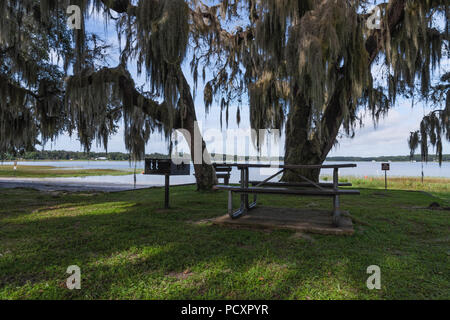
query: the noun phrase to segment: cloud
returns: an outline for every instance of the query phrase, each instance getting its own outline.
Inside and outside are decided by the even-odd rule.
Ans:
[[[410,132],[418,130],[423,114],[419,106],[412,108],[406,102],[396,109],[392,109],[385,119],[381,119],[377,127],[374,127],[370,114],[364,117],[364,127],[360,129],[356,130],[355,138],[344,138],[339,141],[339,145],[332,150],[329,156],[364,156],[405,155],[409,154],[409,148],[407,142]],[[444,151],[450,149],[450,143],[444,144]]]

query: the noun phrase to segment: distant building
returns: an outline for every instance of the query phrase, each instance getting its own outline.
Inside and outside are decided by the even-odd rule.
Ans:
[[[98,161],[102,161],[109,160],[105,157],[99,157],[94,160]]]

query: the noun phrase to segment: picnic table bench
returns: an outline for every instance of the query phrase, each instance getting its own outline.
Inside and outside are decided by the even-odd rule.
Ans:
[[[256,207],[257,203],[257,194],[271,194],[294,195],[319,196],[327,196],[333,198],[333,224],[338,227],[341,214],[340,207],[340,195],[358,195],[361,193],[357,190],[339,189],[339,187],[346,186],[351,186],[351,183],[339,183],[338,175],[341,168],[355,168],[356,164],[311,165],[280,165],[276,167],[279,171],[263,181],[249,181],[249,168],[272,168],[271,165],[261,164],[247,164],[226,164],[230,168],[235,167],[240,170],[241,175],[240,186],[218,185],[214,188],[228,191],[228,213],[232,219],[236,219],[240,217],[248,211]],[[333,169],[333,183],[316,183],[301,175],[296,172],[299,169]],[[269,181],[287,170],[291,170],[296,173],[304,182],[293,183],[275,182]],[[241,202],[240,207],[237,211],[233,211],[232,197],[234,192],[241,194]],[[254,194],[253,203],[249,203],[248,194]]]
[[[215,164],[217,163],[213,164],[213,165],[215,169],[217,178],[219,179],[223,179],[225,185],[229,185],[230,178],[232,169],[229,165]]]

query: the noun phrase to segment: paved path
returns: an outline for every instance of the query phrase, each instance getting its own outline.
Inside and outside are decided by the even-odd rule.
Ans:
[[[26,188],[35,189],[43,191],[58,191],[81,192],[110,192],[125,191],[137,189],[146,189],[144,188],[155,187],[150,185],[137,185],[135,189],[132,184],[108,184],[96,182],[86,182],[82,181],[78,182],[73,181],[67,182],[59,180],[45,179],[27,179],[5,178],[0,178],[0,188],[6,189],[21,188]]]

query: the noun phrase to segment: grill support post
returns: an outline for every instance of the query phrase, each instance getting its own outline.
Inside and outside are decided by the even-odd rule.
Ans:
[[[165,203],[164,207],[165,209],[169,209],[169,199],[170,181],[170,176],[171,175],[167,174],[165,176]]]
[[[341,213],[340,210],[340,202],[339,195],[336,194],[334,197],[333,206],[333,222],[334,226],[338,227]],[[337,191],[339,186],[338,172],[338,168],[334,168],[333,173],[333,187],[335,191]]]

